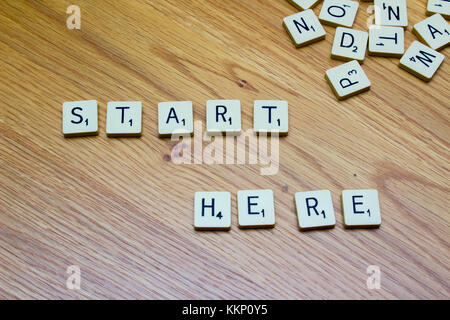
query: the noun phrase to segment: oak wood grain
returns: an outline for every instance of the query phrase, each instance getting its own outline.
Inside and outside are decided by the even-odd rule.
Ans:
[[[399,59],[367,57],[363,67],[373,85],[370,91],[339,103],[324,78],[325,70],[341,63],[330,58],[334,28],[326,26],[326,40],[296,50],[282,26],[282,18],[297,11],[286,0],[249,0],[129,1],[97,0],[44,1],[2,0],[0,6],[0,297],[49,299],[130,298],[243,298],[280,299],[339,298],[450,299],[449,96],[448,48],[442,51],[446,59],[431,82],[427,84],[397,67]],[[280,140],[280,170],[275,176],[261,176],[258,165],[175,165],[169,157],[175,142],[157,137],[157,103],[162,101],[193,100],[195,120],[205,120],[205,104],[208,99],[241,99],[243,130],[251,128],[254,99],[281,99],[289,101],[290,133]],[[195,232],[193,226],[193,192],[205,190],[232,191],[232,230],[228,232]],[[237,228],[236,191],[255,188],[274,189],[277,226],[270,230],[241,230]],[[379,191],[382,219],[380,230],[344,230],[342,221],[341,190],[375,188]],[[318,189],[331,189],[337,223],[333,230],[299,232],[294,204],[294,192]],[[99,136],[64,139],[60,128],[63,101],[94,99],[99,101]],[[106,102],[118,100],[143,102],[143,136],[139,138],[106,138],[105,130]],[[425,18],[426,0],[408,1],[409,26],[406,33],[406,48],[415,38],[411,31],[413,24]],[[66,289],[66,268],[71,265],[81,266],[81,290]],[[81,8],[81,30],[68,30],[66,8],[73,3]],[[368,290],[366,267],[378,264],[382,274],[380,290]],[[361,2],[354,27],[365,31],[369,3]],[[313,10],[319,14],[320,4]]]

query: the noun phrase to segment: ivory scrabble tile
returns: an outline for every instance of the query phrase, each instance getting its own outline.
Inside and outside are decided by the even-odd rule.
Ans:
[[[298,219],[299,229],[304,230],[332,228],[335,226],[335,218],[331,194],[329,190],[316,190],[318,191],[300,192],[295,193],[295,201]]]
[[[287,17],[283,18],[283,25],[290,36],[296,47],[300,47],[325,38],[325,31],[314,13],[311,9],[306,10]]]
[[[317,5],[320,0],[286,0],[300,11],[306,10],[312,8],[316,5]]]
[[[369,55],[375,56],[396,57],[401,57],[404,53],[404,28],[400,27],[396,27],[382,26],[373,25],[369,27],[369,47],[368,49]]]
[[[350,27],[353,25],[359,6],[359,2],[355,1],[345,0],[325,0],[321,9],[319,16],[319,20],[324,24],[334,26],[343,26]]]
[[[97,100],[87,100],[85,101],[77,101],[65,102],[63,103],[62,124],[62,130],[65,137],[96,135],[98,134],[98,115]]]
[[[342,193],[342,202],[344,218],[344,226],[347,228],[356,228],[379,227],[381,223],[381,218],[378,194],[377,190],[371,189],[369,190],[344,190]]]
[[[407,5],[406,0],[374,0],[375,14],[375,24],[383,26],[392,26],[407,27],[408,25]]]
[[[435,50],[440,50],[444,48],[449,45],[450,41],[450,29],[448,23],[440,14],[436,14],[414,25],[413,29],[413,33],[419,38],[419,40]]]
[[[335,59],[347,61],[353,60],[357,60],[362,63],[365,58],[368,39],[368,32],[342,27],[337,27],[336,30],[332,48],[331,57]]]
[[[231,194],[228,192],[196,192],[194,202],[194,228],[197,230],[229,230],[231,227]]]
[[[426,13],[428,14],[426,15],[432,15],[436,13],[438,13],[442,15],[445,19],[449,19],[450,15],[450,1],[446,0],[428,0]]]
[[[407,71],[421,79],[425,81],[430,81],[439,67],[442,63],[444,59],[444,55],[426,46],[418,41],[414,41],[412,44],[400,60],[399,67]]]
[[[365,91],[369,90],[371,85],[370,81],[367,77],[360,65],[356,60],[351,61],[333,68],[326,71],[326,78],[330,85],[333,91],[339,100],[342,100]]]
[[[254,103],[254,131],[257,133],[264,132],[269,133],[273,133],[277,132],[280,135],[288,135],[288,102],[280,100],[256,100]]]
[[[208,100],[206,104],[206,124],[207,134],[214,135],[223,133],[235,135],[239,134],[241,130],[241,108],[239,100]]]
[[[238,224],[240,228],[257,228],[274,227],[275,223],[274,201],[273,190],[241,190],[237,192],[238,206]]]
[[[193,134],[193,109],[191,101],[175,101],[173,102],[162,102],[158,103],[158,132],[160,137],[166,137],[170,136],[174,134],[181,136],[188,136]]]
[[[142,103],[139,101],[117,101],[113,102],[108,102],[107,106],[106,127],[106,131],[107,135],[111,137],[126,136],[140,136],[142,133]]]

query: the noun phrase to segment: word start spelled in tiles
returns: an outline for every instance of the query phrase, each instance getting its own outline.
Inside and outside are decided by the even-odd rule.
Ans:
[[[133,137],[142,135],[142,103],[139,101],[119,102],[109,102],[107,106],[106,131],[108,137]],[[86,101],[63,102],[62,130],[65,137],[92,135],[98,134],[98,112],[96,99]],[[158,107],[158,134],[160,138],[175,136],[193,136],[193,107],[191,101],[174,101],[172,102],[159,102]],[[230,135],[239,135],[241,131],[241,106],[239,100],[209,100],[206,104],[206,121],[207,133],[211,135],[220,135],[224,133]],[[255,100],[254,105],[254,133],[275,134],[282,136],[288,135],[289,122],[287,101],[277,100]]]

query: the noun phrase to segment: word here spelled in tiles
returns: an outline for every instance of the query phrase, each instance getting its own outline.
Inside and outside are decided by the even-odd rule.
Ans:
[[[294,199],[297,215],[299,229],[303,231],[334,228],[336,221],[331,194],[329,190],[315,190],[295,193]],[[260,189],[258,190],[238,190],[237,195],[238,227],[242,229],[251,228],[271,228],[275,226],[275,211],[273,190]],[[194,230],[220,230],[225,231],[231,229],[231,194],[227,192],[196,192],[194,198]],[[343,190],[342,195],[342,202],[344,218],[344,227],[349,228],[375,228],[381,226],[381,216],[377,190],[370,189],[368,190]]]

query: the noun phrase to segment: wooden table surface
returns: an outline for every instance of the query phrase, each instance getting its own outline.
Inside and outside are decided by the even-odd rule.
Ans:
[[[339,103],[324,78],[325,70],[342,63],[329,58],[335,28],[326,27],[326,40],[296,50],[282,26],[282,19],[297,10],[284,0],[105,1],[45,1],[5,0],[0,2],[0,298],[119,298],[207,298],[246,299],[373,298],[450,298],[449,99],[449,50],[441,51],[447,58],[430,83],[423,82],[398,67],[398,59],[367,57],[362,67],[372,82],[372,90]],[[290,133],[279,141],[279,172],[275,175],[260,175],[260,164],[237,165],[175,164],[170,158],[175,141],[157,138],[157,103],[163,101],[193,100],[195,121],[205,121],[205,102],[210,99],[241,99],[243,131],[252,128],[253,101],[257,99],[280,99],[289,101]],[[343,189],[374,188],[379,191],[382,219],[380,230],[344,230],[340,195]],[[232,229],[228,232],[195,232],[193,226],[193,192],[212,190],[232,192]],[[240,230],[237,226],[236,193],[239,189],[272,188],[275,196],[276,228],[268,230]],[[294,205],[294,192],[329,188],[336,213],[335,229],[300,233]],[[105,132],[106,102],[118,100],[142,100],[144,135],[140,138],[107,138]],[[100,136],[64,139],[60,127],[63,101],[98,99]],[[409,26],[406,33],[406,48],[415,38],[410,28],[425,17],[426,0],[408,2]],[[73,3],[81,8],[81,30],[68,30],[66,8]],[[67,268],[73,264],[81,268],[81,290],[70,290],[66,288]],[[366,284],[368,265],[380,266],[381,290],[369,290]],[[354,26],[365,31],[369,3],[362,2]],[[321,4],[313,10],[318,14]]]

